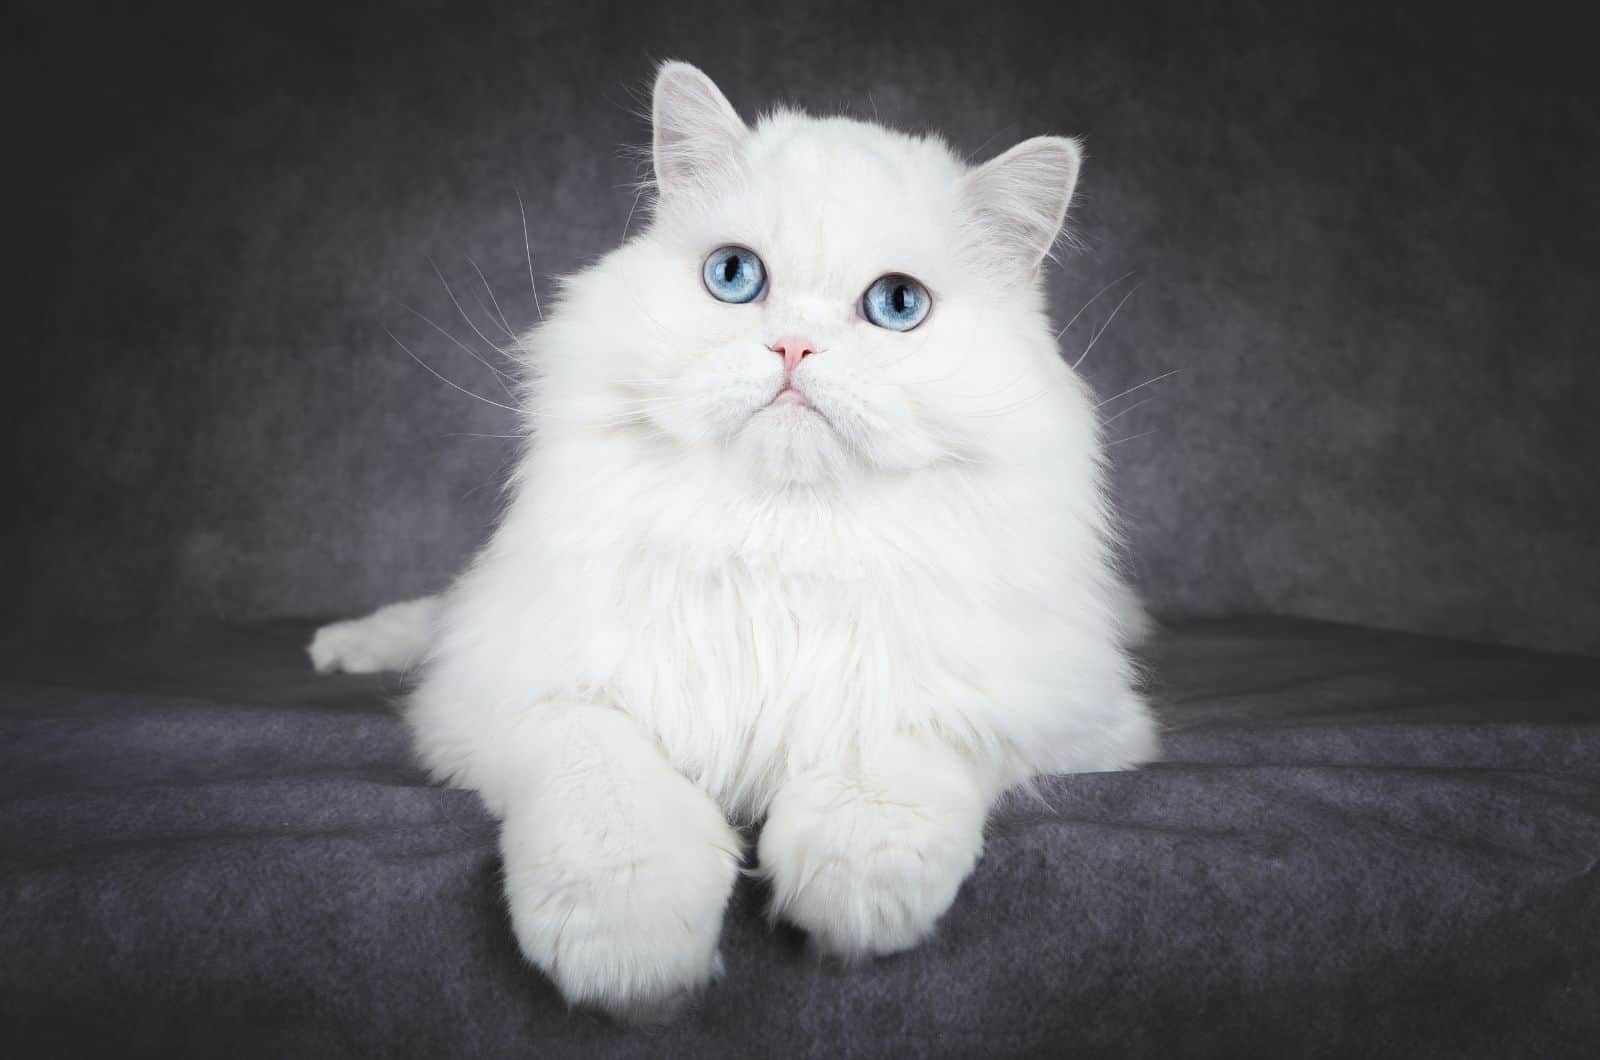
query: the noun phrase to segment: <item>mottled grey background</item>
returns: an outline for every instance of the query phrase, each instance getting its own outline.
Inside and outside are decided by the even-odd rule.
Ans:
[[[1567,649],[1600,651],[1600,444],[1595,292],[1600,276],[1600,123],[1589,36],[1564,18],[1523,5],[1156,4],[782,4],[510,4],[488,11],[450,3],[293,6],[226,3],[24,7],[6,16],[6,323],[4,521],[7,619],[246,617],[345,612],[441,586],[490,527],[508,446],[509,417],[443,386],[399,350],[386,328],[449,377],[492,397],[490,374],[405,308],[476,344],[428,264],[433,257],[487,334],[472,258],[515,324],[534,319],[516,193],[526,200],[534,267],[541,279],[576,268],[618,241],[632,205],[642,88],[656,59],[678,56],[704,65],[747,113],[780,98],[938,130],[980,157],[1040,131],[1083,134],[1091,156],[1076,224],[1083,245],[1050,278],[1060,320],[1125,273],[1064,338],[1075,357],[1127,288],[1139,286],[1083,367],[1105,397],[1172,370],[1178,373],[1118,401],[1113,454],[1141,582],[1157,609],[1173,613],[1274,611]]]

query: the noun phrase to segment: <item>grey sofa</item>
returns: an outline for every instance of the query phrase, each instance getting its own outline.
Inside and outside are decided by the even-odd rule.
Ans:
[[[1262,618],[1180,622],[1160,633],[1150,652],[1167,743],[1162,762],[1139,773],[1059,777],[993,817],[983,860],[929,946],[870,965],[845,970],[816,962],[793,933],[765,922],[760,887],[742,883],[724,931],[725,978],[675,1027],[649,1034],[566,1009],[551,986],[520,961],[501,902],[494,826],[471,794],[431,787],[412,761],[384,679],[312,676],[302,654],[306,624],[206,625],[178,633],[106,628],[10,645],[0,691],[0,1051],[5,1056],[1277,1056],[1586,1056],[1600,1029],[1600,662],[1290,619]]]

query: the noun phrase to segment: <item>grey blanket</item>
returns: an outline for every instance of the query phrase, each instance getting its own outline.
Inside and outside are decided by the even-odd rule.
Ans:
[[[676,1027],[646,1035],[564,1007],[551,987],[520,961],[501,902],[493,825],[471,794],[431,787],[413,764],[384,679],[312,676],[301,651],[308,625],[85,631],[12,640],[0,671],[0,1056],[1066,1056],[1559,1056],[1586,1053],[1600,1035],[1600,662],[1278,619],[1186,623],[1160,636],[1150,655],[1167,732],[1164,762],[1135,774],[1066,776],[1046,783],[1043,803],[1016,801],[994,816],[984,858],[929,946],[849,971],[814,962],[795,933],[766,924],[758,885],[741,885],[724,932],[725,979]]]

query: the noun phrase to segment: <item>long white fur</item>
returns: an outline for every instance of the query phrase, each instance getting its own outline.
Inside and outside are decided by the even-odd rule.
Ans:
[[[644,1019],[668,1014],[714,976],[719,926],[743,847],[728,822],[766,822],[757,853],[778,914],[796,923],[827,951],[854,958],[903,949],[927,937],[979,857],[985,814],[999,793],[1042,772],[1127,769],[1152,757],[1155,733],[1125,648],[1139,630],[1138,608],[1117,573],[1094,404],[1055,346],[1037,274],[1062,225],[1082,157],[1071,139],[1038,137],[973,170],[942,142],[854,121],[779,110],[748,129],[710,80],[691,66],[669,62],[658,74],[653,111],[659,201],[648,229],[566,284],[558,310],[523,342],[536,380],[522,393],[533,441],[516,470],[503,523],[440,607],[412,605],[406,618],[319,634],[319,669],[431,643],[408,711],[420,756],[439,779],[476,789],[503,823],[507,899],[522,950],[573,1001]],[[917,276],[934,296],[929,319],[907,334],[872,327],[857,310],[865,287],[888,271]],[[700,267],[711,250],[733,242],[757,251],[770,274],[767,294],[749,305],[722,304],[704,290]],[[785,383],[782,360],[768,344],[795,333],[817,345],[794,374],[815,408],[768,404]]]

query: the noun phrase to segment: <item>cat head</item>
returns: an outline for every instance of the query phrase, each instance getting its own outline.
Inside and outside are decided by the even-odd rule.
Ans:
[[[687,64],[669,62],[658,72],[652,106],[656,203],[649,228],[572,283],[550,349],[569,351],[555,370],[567,384],[547,397],[615,430],[640,429],[658,444],[730,458],[768,484],[809,483],[856,474],[903,474],[943,462],[1000,459],[1011,447],[1030,444],[1024,408],[1080,393],[1058,355],[1044,312],[1039,273],[1063,225],[1081,163],[1079,144],[1061,136],[1032,138],[973,168],[936,137],[906,135],[866,122],[779,110],[748,126],[706,74]]]

